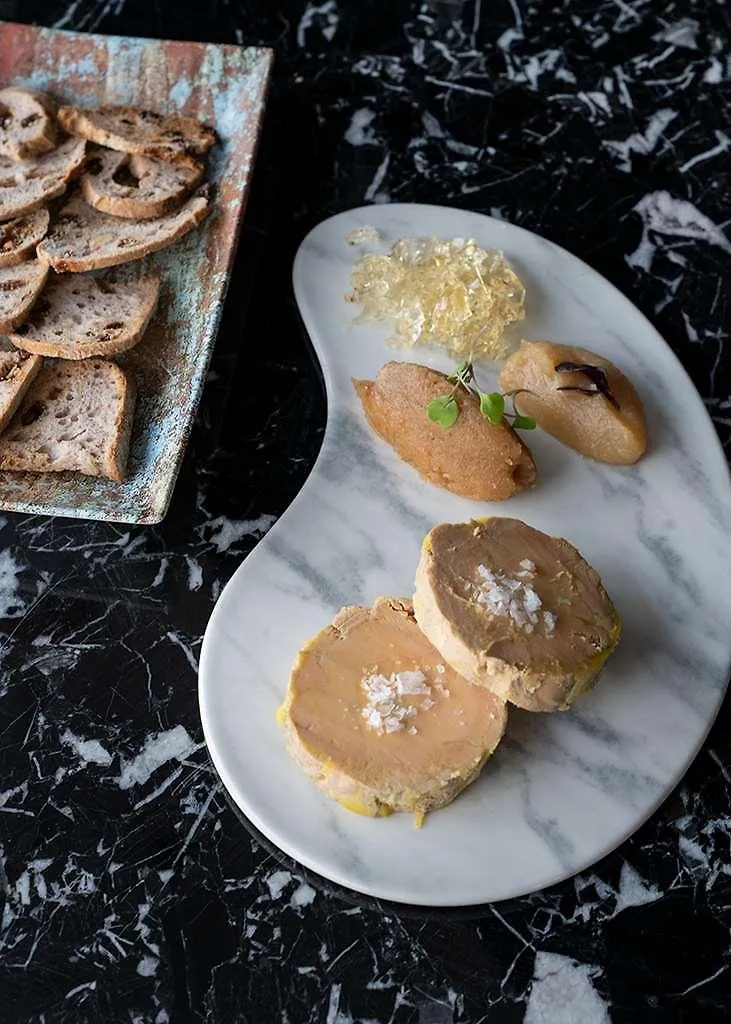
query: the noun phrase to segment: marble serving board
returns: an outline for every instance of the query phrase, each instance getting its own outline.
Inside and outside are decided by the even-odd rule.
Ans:
[[[209,156],[205,178],[212,186],[212,210],[205,222],[174,245],[144,261],[160,270],[162,281],[157,309],[141,343],[117,359],[136,380],[138,394],[127,479],[122,483],[69,473],[53,474],[0,473],[0,509],[135,523],[158,523],[166,513],[205,380],[236,250],[259,134],[272,57],[269,49],[75,33],[0,22],[0,83],[21,85],[50,92],[61,103],[89,106],[116,104],[139,106],[161,112],[180,112],[199,118],[216,129],[218,140]]]
[[[237,571],[215,607],[203,644],[199,690],[203,728],[214,765],[237,805],[259,830],[287,854],[334,882],[379,898],[430,906],[469,905],[518,896],[560,881],[607,854],[639,826],[676,785],[703,742],[726,689],[731,651],[731,494],[727,465],[706,410],[680,363],[647,320],[615,288],[570,253],[524,230],[485,216],[448,208],[393,204],[353,210],[322,223],[303,241],[294,266],[294,293],[324,376],[328,402],[327,430],[317,464],[295,502]],[[275,718],[297,650],[345,604],[370,604],[378,594],[410,595],[422,537],[435,523],[493,514],[514,516],[574,543],[601,574],[624,622],[624,638],[596,689],[567,712],[543,716],[512,709],[505,738],[478,781],[446,809],[431,815],[420,832],[407,814],[374,820],[358,817],[323,796],[289,759]],[[601,351],[630,375],[643,397],[650,427],[650,451],[636,467],[616,468],[588,461],[538,431],[527,437],[540,472],[536,489],[499,504],[472,503],[427,484],[367,427],[350,378],[372,377],[389,358],[409,359],[448,369],[450,358],[425,350],[395,351],[388,347],[386,327],[354,325],[355,309],[344,301],[353,262],[362,250],[346,242],[353,228],[375,225],[387,245],[404,236],[474,237],[481,246],[503,250],[527,285],[526,319],[513,337],[558,339]],[[496,384],[496,372],[486,367],[479,379]]]

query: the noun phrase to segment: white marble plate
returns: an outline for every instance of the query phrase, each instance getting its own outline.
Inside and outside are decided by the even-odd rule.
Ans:
[[[295,502],[233,576],[214,610],[202,647],[199,706],[212,761],[236,803],[257,828],[286,853],[336,883],[375,897],[430,906],[467,905],[518,896],[560,881],[607,854],[637,828],[681,779],[713,721],[724,692],[731,654],[731,497],[727,464],[708,416],[684,369],[648,321],[615,288],[571,254],[520,228],[470,212],[420,205],[380,205],[347,212],[320,224],[303,242],[293,267],[296,299],[322,368],[328,397],[328,426],[318,463]],[[296,651],[345,604],[370,603],[380,594],[410,595],[422,537],[434,524],[488,513],[511,515],[574,542],[601,574],[625,624],[624,640],[596,690],[565,714],[537,715],[512,710],[505,740],[477,783],[418,831],[407,814],[374,821],[353,815],[319,793],[288,758],[275,717]],[[427,485],[367,428],[350,382],[352,376],[372,376],[395,353],[386,346],[386,329],[353,325],[354,310],[343,301],[356,251],[345,240],[351,229],[369,223],[381,229],[387,244],[406,235],[467,236],[505,252],[527,284],[527,317],[520,330],[522,337],[559,339],[597,349],[627,370],[644,398],[651,430],[651,450],[637,467],[620,469],[589,462],[538,432],[529,438],[541,475],[535,491],[494,505],[472,502]],[[423,350],[397,356],[448,368],[451,361]]]

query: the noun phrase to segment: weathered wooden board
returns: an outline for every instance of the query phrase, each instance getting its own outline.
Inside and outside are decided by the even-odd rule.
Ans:
[[[257,144],[272,57],[268,49],[71,33],[0,22],[0,83],[26,85],[49,91],[62,102],[84,105],[129,104],[166,112],[180,111],[200,118],[215,128],[220,140],[211,153],[207,175],[214,188],[213,212],[200,228],[169,249],[149,258],[162,272],[163,283],[157,312],[143,342],[118,360],[135,375],[139,394],[128,476],[124,484],[71,474],[0,474],[0,508],[12,511],[61,515],[135,523],[158,523],[165,515],[203,386],[215,338],[236,247]]]

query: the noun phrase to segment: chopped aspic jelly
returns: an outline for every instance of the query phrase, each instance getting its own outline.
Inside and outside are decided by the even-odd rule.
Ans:
[[[398,347],[422,345],[443,347],[456,357],[498,359],[506,354],[505,328],[523,319],[525,291],[523,283],[501,253],[483,249],[473,240],[417,237],[400,239],[387,253],[367,253],[355,263],[351,281],[352,290],[346,299],[362,306],[356,322],[379,320],[393,321],[393,332],[389,344]]]

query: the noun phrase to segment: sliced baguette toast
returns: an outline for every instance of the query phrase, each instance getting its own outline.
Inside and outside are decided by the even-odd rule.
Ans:
[[[138,108],[109,106],[96,109],[86,109],[62,105],[58,112],[58,120],[68,133],[80,136],[110,149],[173,160],[184,157],[189,153],[200,155],[207,153],[215,141],[215,133],[196,119],[178,114],[166,115]]]
[[[73,360],[120,353],[131,348],[141,340],[156,305],[160,283],[160,275],[154,274],[135,280],[123,280],[108,274],[101,276],[58,275],[54,274],[23,324],[9,337],[13,344],[27,352]]]
[[[47,208],[41,208],[7,222],[0,223],[0,267],[7,267],[15,265],[30,257],[38,244],[47,233],[49,222],[49,214]]]
[[[85,141],[76,139],[68,139],[51,152],[42,156],[22,161],[13,161],[5,157],[0,157],[0,221],[18,217],[37,208],[63,193],[70,178],[82,165],[85,159]]]
[[[31,386],[14,418],[0,437],[0,470],[43,472],[75,471],[92,476],[103,476],[116,481],[123,480],[127,463],[135,397],[134,385],[121,368],[111,361],[90,359],[86,361],[46,363]]]
[[[51,98],[43,94],[20,88],[8,87],[0,91],[0,154],[18,161],[52,150],[55,144],[56,133],[53,115],[55,106]]]
[[[136,154],[119,153],[112,150],[98,149],[91,152],[81,183],[82,193],[86,202],[99,211],[122,218],[145,219],[161,217],[178,207],[198,183],[203,175],[203,166],[195,160],[173,163]]]
[[[76,194],[63,205],[47,236],[37,247],[38,259],[60,272],[82,272],[127,263],[168,246],[191,230],[204,219],[208,211],[208,199],[202,192],[190,199],[177,211],[164,217],[138,222],[122,219],[97,211]]]
[[[0,433],[5,428],[17,409],[25,394],[41,368],[43,361],[41,357],[14,350],[0,350]]]
[[[48,267],[36,260],[29,260],[14,266],[0,267],[0,332],[10,333],[22,324],[28,315],[44,285],[48,274]]]

